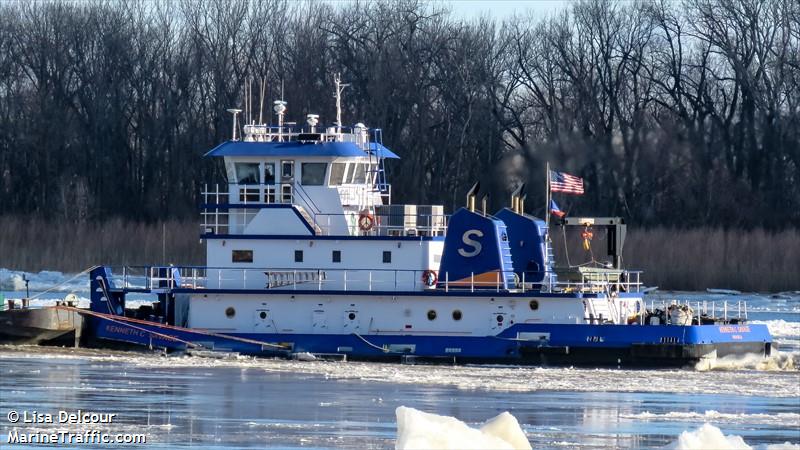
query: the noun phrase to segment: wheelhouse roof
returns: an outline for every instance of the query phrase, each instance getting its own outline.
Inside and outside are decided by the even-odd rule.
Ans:
[[[376,143],[369,143],[370,153],[365,152],[354,143],[350,142],[300,142],[296,141],[282,142],[261,142],[227,141],[220,144],[208,152],[204,156],[218,157],[233,156],[296,157],[300,156],[353,157],[374,155],[380,158],[400,159],[397,155],[383,145]]]

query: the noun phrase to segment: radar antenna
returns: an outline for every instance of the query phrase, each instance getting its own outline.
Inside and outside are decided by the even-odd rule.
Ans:
[[[237,140],[236,132],[237,128],[237,115],[243,110],[239,109],[231,108],[232,109],[227,109],[227,112],[232,113],[233,117],[233,125],[232,136],[232,140],[235,141]]]

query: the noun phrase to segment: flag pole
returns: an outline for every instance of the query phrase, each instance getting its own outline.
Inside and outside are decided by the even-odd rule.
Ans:
[[[548,237],[549,233],[550,201],[551,202],[550,198],[551,194],[550,187],[550,175],[549,160],[546,163],[546,202],[544,214],[545,214],[545,218],[546,226],[548,230]]]

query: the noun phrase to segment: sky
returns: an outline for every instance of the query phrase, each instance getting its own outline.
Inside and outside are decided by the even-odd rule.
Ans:
[[[450,6],[454,16],[466,19],[478,18],[487,14],[501,20],[518,13],[532,12],[535,17],[542,17],[559,11],[569,6],[574,0],[428,0],[432,3],[439,3]],[[350,3],[357,0],[321,0],[330,4],[339,5]],[[394,0],[382,0],[390,2]]]
[[[449,4],[452,8],[453,14],[467,19],[476,18],[488,13],[498,19],[503,19],[518,13],[533,12],[535,16],[544,16],[561,10],[570,4],[570,0],[497,0],[493,1],[489,0],[442,0],[443,3]]]

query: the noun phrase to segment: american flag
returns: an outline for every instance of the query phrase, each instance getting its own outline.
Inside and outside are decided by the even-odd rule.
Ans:
[[[582,178],[561,172],[550,171],[550,188],[551,192],[560,192],[580,195],[585,193]]]

